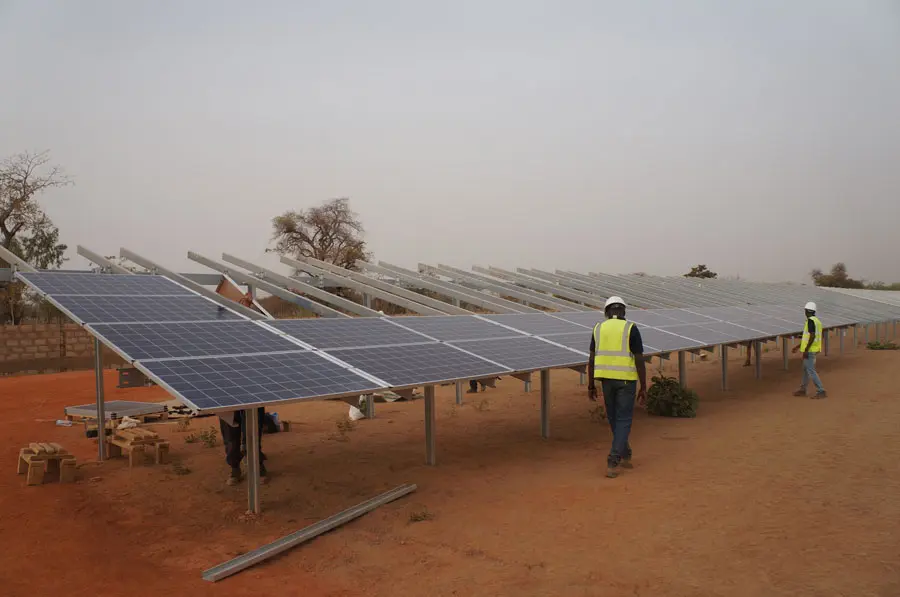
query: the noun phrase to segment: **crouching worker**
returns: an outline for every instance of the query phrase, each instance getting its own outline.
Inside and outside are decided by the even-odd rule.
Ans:
[[[227,485],[235,485],[241,481],[243,477],[241,463],[246,452],[246,425],[244,411],[237,410],[219,414],[220,428],[226,455],[226,462],[231,468],[231,472],[227,481]],[[267,473],[265,463],[266,457],[262,451],[262,439],[265,415],[265,409],[261,406],[258,410],[259,454],[260,482],[265,484]]]

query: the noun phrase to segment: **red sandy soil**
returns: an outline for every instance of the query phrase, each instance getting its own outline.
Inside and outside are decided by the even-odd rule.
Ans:
[[[690,381],[702,398],[698,419],[672,420],[637,414],[633,435],[635,469],[612,481],[603,476],[610,431],[590,418],[586,390],[571,371],[553,372],[552,440],[539,438],[539,392],[524,393],[522,383],[511,378],[455,407],[452,386],[438,389],[438,467],[424,466],[423,402],[378,404],[377,417],[341,434],[336,422],[347,418],[343,403],[310,403],[278,408],[281,417],[296,421],[293,432],[263,437],[273,478],[262,490],[263,514],[257,519],[246,518],[246,486],[227,487],[222,448],[185,443],[173,423],[150,426],[172,440],[172,456],[192,472],[178,476],[171,465],[129,467],[122,458],[96,464],[96,444],[79,429],[54,426],[64,407],[93,401],[93,372],[0,378],[0,453],[6,468],[0,472],[0,596],[58,596],[355,595],[678,596],[900,596],[900,400],[896,383],[900,354],[859,350],[820,359],[820,370],[831,397],[823,401],[791,397],[799,381],[799,362],[793,357],[789,373],[781,370],[781,353],[765,354],[763,380],[757,382],[736,353],[730,358],[732,392],[720,393],[717,361],[691,364]],[[401,484],[418,483],[418,491],[271,561],[214,584],[201,580],[201,571]],[[58,441],[79,457],[78,483],[29,487],[13,468],[19,449],[31,441]],[[107,372],[107,399],[165,400],[169,397],[159,388],[117,390],[114,372]],[[216,418],[194,419],[193,432],[217,424]]]

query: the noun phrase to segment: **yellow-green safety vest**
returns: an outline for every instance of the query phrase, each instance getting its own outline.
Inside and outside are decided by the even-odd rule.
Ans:
[[[594,379],[638,380],[638,376],[634,356],[630,351],[629,340],[633,323],[622,319],[611,318],[596,324],[593,331],[595,348],[594,367]]]
[[[823,337],[821,321],[815,316],[810,316],[808,320],[814,322],[815,332],[815,337],[810,345],[810,336],[808,330],[808,325],[804,324],[803,333],[800,346],[801,352],[818,353],[821,351],[822,337]]]

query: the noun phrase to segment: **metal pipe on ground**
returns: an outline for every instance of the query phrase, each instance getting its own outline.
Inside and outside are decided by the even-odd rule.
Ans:
[[[212,582],[221,580],[323,534],[335,528],[353,520],[381,506],[414,492],[418,487],[414,484],[406,484],[394,489],[284,537],[203,572],[202,579]]]

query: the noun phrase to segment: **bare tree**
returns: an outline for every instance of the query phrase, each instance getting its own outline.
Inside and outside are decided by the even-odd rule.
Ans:
[[[362,237],[364,230],[357,214],[350,209],[348,197],[328,200],[320,206],[298,211],[289,211],[273,219],[273,240],[275,244],[273,251],[282,255],[294,257],[298,256],[309,257],[328,262],[344,268],[353,270],[358,269],[357,262],[367,260],[371,256]]]
[[[0,162],[0,244],[39,268],[59,267],[64,260],[66,245],[59,243],[59,230],[37,202],[38,196],[48,189],[72,184],[72,180],[57,166],[50,164],[49,153],[45,151],[40,153],[25,152],[11,156]]]

